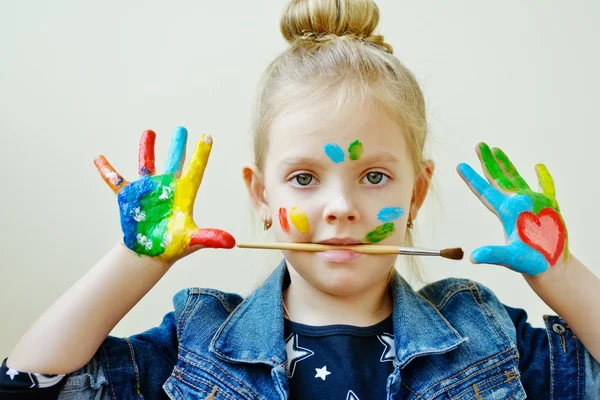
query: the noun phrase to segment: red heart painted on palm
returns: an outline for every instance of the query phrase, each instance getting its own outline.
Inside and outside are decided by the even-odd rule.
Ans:
[[[518,216],[517,223],[517,227],[519,235],[522,241],[533,248],[542,253],[551,265],[555,265],[558,259],[564,250],[566,241],[566,230],[559,214],[553,208],[544,208],[537,215],[531,212],[523,212]]]

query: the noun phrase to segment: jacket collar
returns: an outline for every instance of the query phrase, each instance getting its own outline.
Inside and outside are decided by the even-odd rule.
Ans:
[[[289,279],[285,258],[266,281],[234,310],[220,328],[211,341],[210,351],[218,357],[230,362],[242,363],[265,364],[275,367],[287,362],[286,346],[284,339],[284,323],[282,305],[282,293],[284,285]],[[393,298],[393,319],[397,364],[401,369],[414,358],[429,354],[438,354],[448,352],[468,340],[460,335],[430,302],[415,292],[405,280],[396,271],[390,284]]]

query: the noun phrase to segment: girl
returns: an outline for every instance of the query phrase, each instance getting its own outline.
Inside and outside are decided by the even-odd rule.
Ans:
[[[481,144],[476,149],[489,184],[465,163],[457,169],[469,187],[502,222],[507,246],[484,246],[471,255],[473,263],[499,264],[522,274],[536,293],[561,316],[545,316],[546,329],[536,329],[527,324],[525,311],[504,306],[485,286],[463,279],[447,279],[430,284],[416,293],[394,269],[395,255],[365,255],[341,249],[318,252],[284,251],[284,259],[263,285],[247,298],[210,289],[189,288],[174,295],[174,311],[167,314],[159,327],[124,339],[106,335],[179,259],[201,248],[233,248],[234,239],[224,231],[198,228],[192,220],[193,203],[212,147],[212,138],[203,135],[182,173],[187,131],[180,127],[175,130],[165,172],[157,176],[154,164],[154,132],[145,131],[140,142],[140,179],[129,183],[101,156],[94,161],[104,179],[118,196],[124,239],[34,323],[2,365],[0,391],[4,398],[59,398],[341,399],[453,399],[594,398],[600,394],[600,301],[589,294],[600,291],[600,281],[569,252],[566,228],[556,200],[552,179],[543,164],[536,167],[542,192],[532,191],[502,150]],[[425,198],[434,169],[434,162],[422,158],[427,129],[423,96],[412,74],[392,54],[392,48],[379,36],[373,35],[380,14],[372,0],[294,0],[287,6],[280,28],[291,46],[268,67],[260,87],[255,118],[255,161],[243,167],[243,175],[252,204],[268,229],[273,228],[278,241],[345,245],[378,244],[411,245],[411,229]]]

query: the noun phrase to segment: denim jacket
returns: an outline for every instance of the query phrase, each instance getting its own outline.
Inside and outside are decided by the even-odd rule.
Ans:
[[[556,316],[544,316],[545,328],[534,328],[528,324],[525,311],[505,306],[483,285],[464,279],[451,278],[435,282],[415,292],[400,275],[396,273],[391,282],[396,358],[393,372],[386,381],[387,399],[583,399],[600,399],[600,366],[589,354],[563,320]],[[282,289],[289,279],[286,265],[283,261],[262,286],[247,298],[211,289],[188,288],[177,293],[174,298],[174,311],[167,314],[160,326],[127,338],[107,337],[89,364],[69,376],[59,398],[64,399],[256,399],[271,400],[288,398],[287,359],[282,308]]]

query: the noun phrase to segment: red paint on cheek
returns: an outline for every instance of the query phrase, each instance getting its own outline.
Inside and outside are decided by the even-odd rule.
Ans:
[[[290,231],[290,227],[287,216],[287,212],[285,208],[280,208],[279,211],[279,221],[282,228],[284,232],[289,233]]]
[[[519,235],[522,241],[533,248],[542,253],[551,265],[555,265],[558,259],[564,250],[566,241],[566,229],[558,213],[553,208],[544,208],[536,215],[530,212],[524,212],[520,214],[517,220],[517,227]]]
[[[202,245],[206,247],[213,248],[233,248],[236,244],[234,237],[230,234],[224,231],[217,229],[207,228],[197,230],[190,238],[189,246],[198,245]]]

